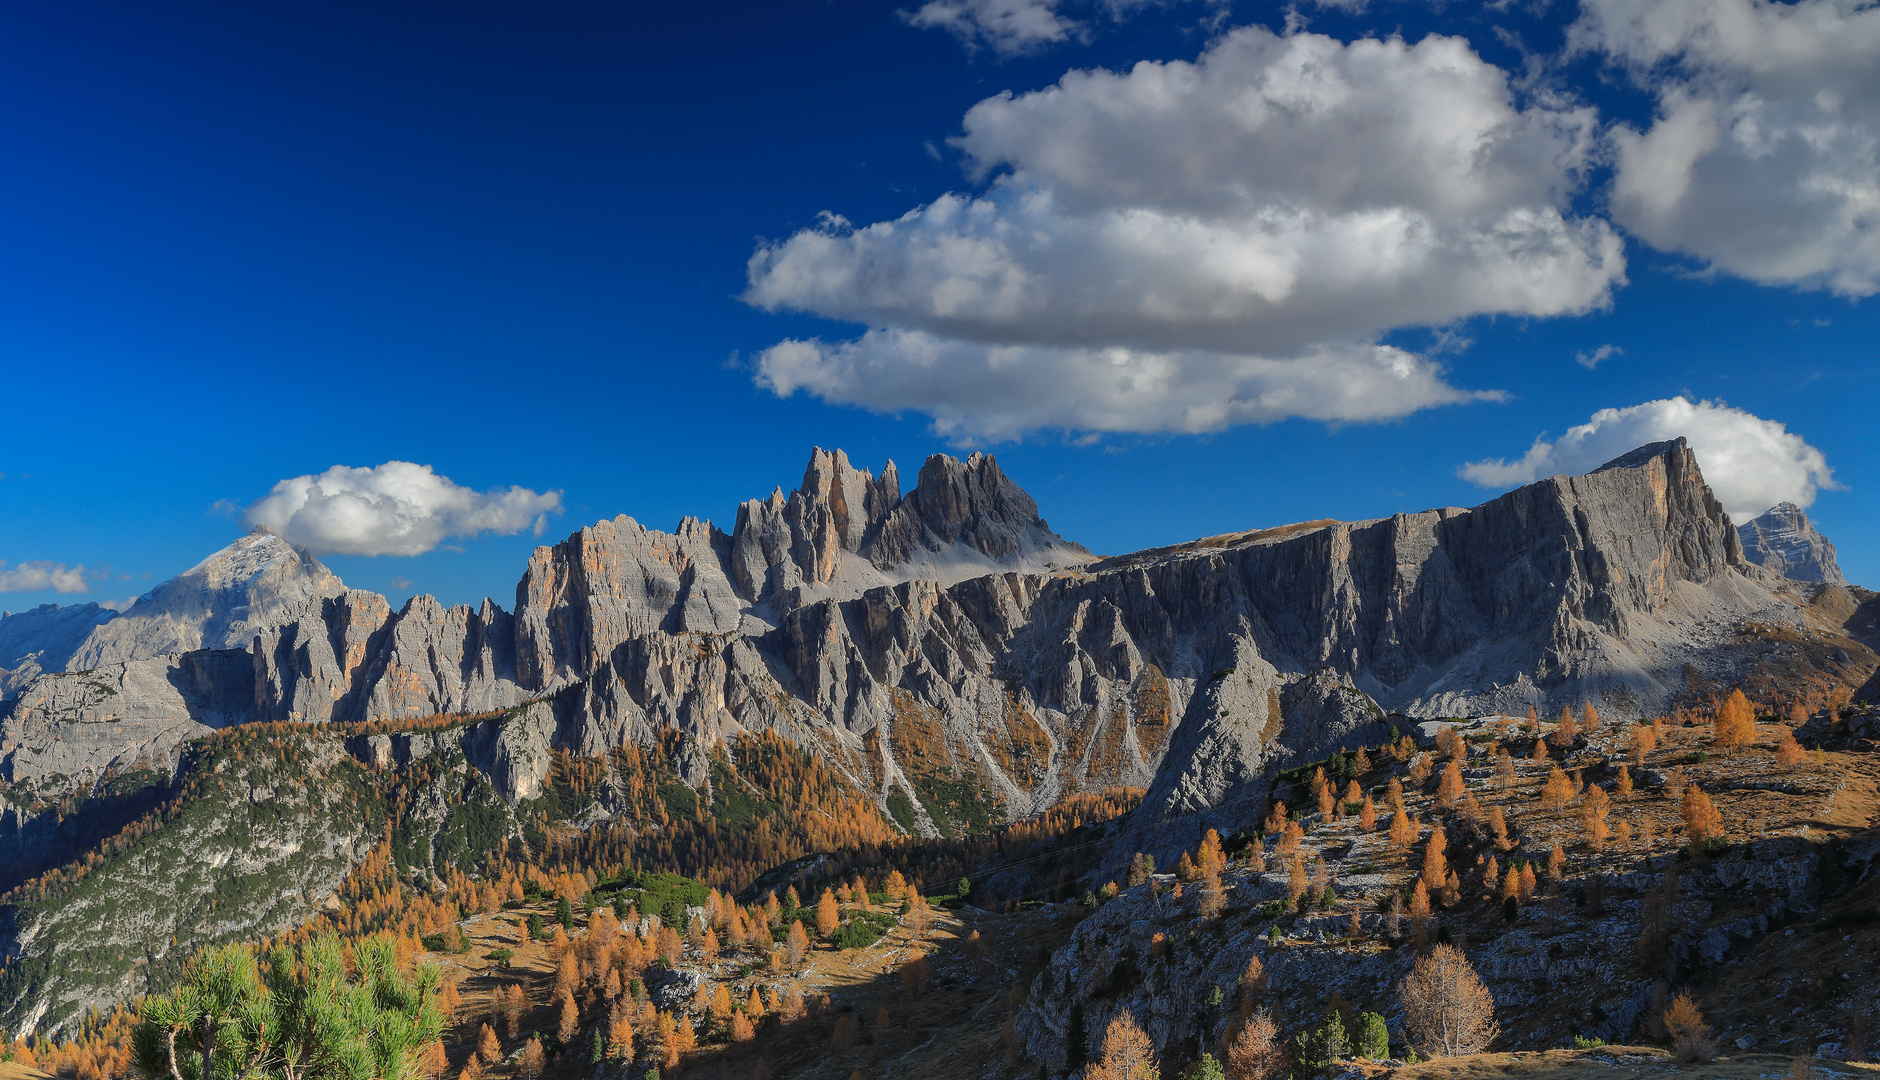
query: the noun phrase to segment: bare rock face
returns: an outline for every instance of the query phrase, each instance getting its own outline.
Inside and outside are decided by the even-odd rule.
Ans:
[[[1041,569],[1040,562],[1072,567],[1093,560],[1082,546],[1069,543],[1050,531],[1032,498],[1003,474],[994,458],[975,452],[963,462],[943,455],[932,455],[921,468],[916,489],[897,508],[867,552],[870,561],[884,569],[930,563],[942,566],[953,560],[971,564],[973,553],[1007,567]]]
[[[1838,585],[1847,584],[1837,564],[1834,546],[1814,528],[1801,508],[1792,503],[1782,502],[1738,528],[1745,557],[1773,573],[1790,579]]]
[[[515,661],[522,685],[537,690],[574,681],[596,669],[619,642],[655,633],[727,634],[739,630],[744,607],[726,574],[723,556],[729,540],[709,523],[687,517],[672,534],[648,529],[623,516],[581,530],[559,545],[537,549],[517,590]]]
[[[892,580],[875,572],[857,555],[871,545],[900,501],[899,477],[891,461],[878,479],[852,466],[844,452],[814,449],[800,488],[786,498],[780,488],[767,499],[746,501],[739,508],[729,554],[729,574],[742,596],[783,610],[811,600],[834,595],[849,595]]]
[[[45,604],[25,612],[0,614],[0,699],[12,699],[22,687],[44,671],[62,672],[73,655],[97,627],[117,617],[117,612],[94,603],[63,606]]]
[[[27,686],[0,725],[0,773],[11,783],[33,785],[67,778],[84,781],[138,766],[169,772],[181,741],[248,718],[253,695],[252,668],[248,654],[240,650],[201,650],[191,653],[113,664],[83,672],[42,676]]]
[[[249,648],[257,631],[282,623],[289,612],[311,598],[336,596],[345,590],[342,582],[307,552],[259,527],[184,573],[163,583],[114,619],[97,627],[69,659],[65,670],[76,671],[198,649]]]
[[[935,454],[922,467],[915,490],[903,498],[896,464],[888,461],[879,479],[850,465],[844,452],[816,449],[801,487],[786,499],[779,489],[767,499],[741,505],[731,545],[730,574],[743,596],[777,614],[825,599],[848,599],[876,587],[922,578],[946,584],[1009,569],[1042,571],[1092,562],[1089,551],[1052,533],[1029,495],[1003,475],[994,458],[974,453],[965,462]]]

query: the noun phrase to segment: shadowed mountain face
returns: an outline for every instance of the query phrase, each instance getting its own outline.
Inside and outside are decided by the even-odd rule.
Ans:
[[[396,721],[545,702],[545,742],[586,754],[682,731],[694,749],[766,729],[827,755],[911,829],[928,833],[1036,813],[1078,790],[1125,784],[1149,789],[1148,816],[1216,815],[1260,795],[1274,767],[1370,735],[1386,709],[1412,716],[1462,715],[1586,700],[1632,712],[1662,707],[1693,671],[1725,673],[1734,662],[1725,631],[1749,619],[1800,625],[1808,616],[1776,578],[1753,565],[1682,440],[1644,447],[1584,476],[1550,478],[1471,509],[1441,509],[1363,522],[1321,522],[1214,538],[1100,561],[1050,531],[1033,501],[986,456],[930,458],[905,496],[891,462],[877,478],[837,452],[814,451],[799,489],[741,505],[732,535],[694,518],[665,533],[623,517],[595,524],[531,556],[511,613],[488,601],[473,609],[416,597],[395,613],[378,594],[346,589],[316,561],[264,532],[245,539],[96,629],[72,655],[97,661],[86,677],[42,675],[23,686],[0,727],[0,774],[43,795],[133,766],[172,762],[180,741],[207,728],[253,720]],[[702,748],[684,774],[708,788]]]
[[[1814,528],[1801,508],[1785,501],[1738,528],[1746,558],[1775,574],[1796,580],[1841,585],[1847,583],[1838,566],[1833,545]]]

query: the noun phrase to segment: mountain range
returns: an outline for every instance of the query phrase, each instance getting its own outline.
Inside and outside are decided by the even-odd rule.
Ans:
[[[541,815],[556,753],[598,758],[620,747],[661,748],[674,777],[707,805],[734,795],[718,749],[749,735],[774,737],[809,754],[907,834],[951,837],[1033,817],[1080,793],[1143,789],[1136,839],[1104,857],[1112,872],[1137,849],[1172,859],[1212,826],[1226,834],[1259,816],[1277,771],[1347,746],[1374,745],[1424,720],[1595,704],[1606,715],[1645,717],[1728,686],[1779,678],[1852,689],[1878,670],[1875,594],[1846,585],[1794,580],[1756,564],[1682,439],[1642,447],[1586,475],[1543,479],[1475,507],[1257,529],[1102,559],[1051,531],[1032,499],[987,456],[930,457],[905,495],[892,462],[877,476],[818,448],[798,489],[741,504],[731,533],[691,517],[664,533],[619,516],[534,551],[509,609],[412,599],[395,612],[379,594],[347,588],[309,553],[258,529],[114,615],[95,606],[45,607],[0,619],[5,701],[0,706],[0,866],[6,886],[75,857],[119,826],[184,791],[232,783],[245,810],[224,806],[188,839],[171,824],[151,842],[219,862],[197,882],[216,916],[204,922],[185,899],[146,906],[82,978],[63,939],[127,891],[152,896],[163,871],[134,861],[100,863],[83,898],[65,892],[0,908],[0,953],[12,958],[0,1019],[10,1027],[59,1022],[149,985],[187,946],[289,928],[326,900],[380,830],[344,761],[394,768],[427,761],[399,860],[437,874]],[[267,722],[345,726],[346,742],[312,742],[290,779],[217,757],[211,782],[189,748],[215,730]],[[625,796],[583,805],[575,827],[632,818]]]
[[[1103,559],[1052,532],[1032,499],[987,456],[929,458],[905,496],[892,461],[876,477],[837,451],[814,450],[799,488],[740,505],[731,534],[692,517],[665,533],[618,516],[534,551],[508,611],[487,599],[476,609],[417,596],[395,612],[380,594],[350,589],[310,554],[259,528],[114,615],[93,605],[42,608],[0,619],[0,778],[44,796],[66,794],[139,765],[172,769],[181,743],[208,730],[251,721],[391,722],[528,705],[549,742],[590,754],[679,729],[701,746],[757,729],[839,748],[838,758],[884,801],[898,790],[914,807],[912,827],[934,831],[924,773],[972,774],[990,802],[1012,819],[1037,813],[1070,791],[1119,784],[1153,787],[1170,808],[1212,806],[1259,775],[1271,754],[1245,735],[1300,709],[1327,717],[1304,726],[1332,744],[1390,712],[1418,718],[1555,708],[1566,701],[1662,711],[1695,673],[1726,683],[1746,669],[1733,629],[1749,621],[1808,632],[1822,622],[1821,590],[1759,567],[1757,562],[1841,589],[1831,546],[1788,504],[1735,529],[1682,441],[1646,446],[1584,476],[1546,479],[1476,507],[1249,531]],[[937,748],[917,765],[900,751],[921,740]]]

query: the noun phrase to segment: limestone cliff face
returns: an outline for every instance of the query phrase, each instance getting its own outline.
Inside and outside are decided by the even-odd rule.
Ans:
[[[515,657],[521,683],[534,690],[575,681],[600,666],[616,644],[654,633],[732,633],[740,627],[743,605],[725,573],[724,554],[729,541],[709,523],[687,517],[672,534],[647,529],[625,515],[581,530],[559,545],[537,549],[517,590]]]
[[[826,599],[846,599],[874,587],[920,578],[947,584],[988,573],[1011,569],[1044,570],[1092,562],[1087,550],[1052,533],[1029,495],[1003,475],[994,458],[974,453],[965,462],[935,454],[922,467],[915,490],[903,498],[896,464],[888,462],[879,478],[851,466],[844,452],[815,450],[801,487],[786,498],[779,489],[766,500],[747,501],[740,507],[731,546],[730,573],[742,596],[776,614]]]
[[[63,606],[45,604],[28,611],[0,613],[0,700],[8,700],[41,672],[65,672],[67,663],[95,628],[117,617],[117,612],[94,603]]]
[[[1845,586],[1846,580],[1838,566],[1834,546],[1815,529],[1804,511],[1793,503],[1783,502],[1738,528],[1746,559],[1773,573],[1796,580]]]

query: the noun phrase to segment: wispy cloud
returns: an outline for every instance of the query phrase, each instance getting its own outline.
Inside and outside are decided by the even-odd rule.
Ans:
[[[1579,365],[1590,370],[1596,369],[1599,364],[1615,356],[1623,355],[1623,349],[1611,344],[1604,344],[1589,352],[1583,351],[1576,353],[1575,360]]]

